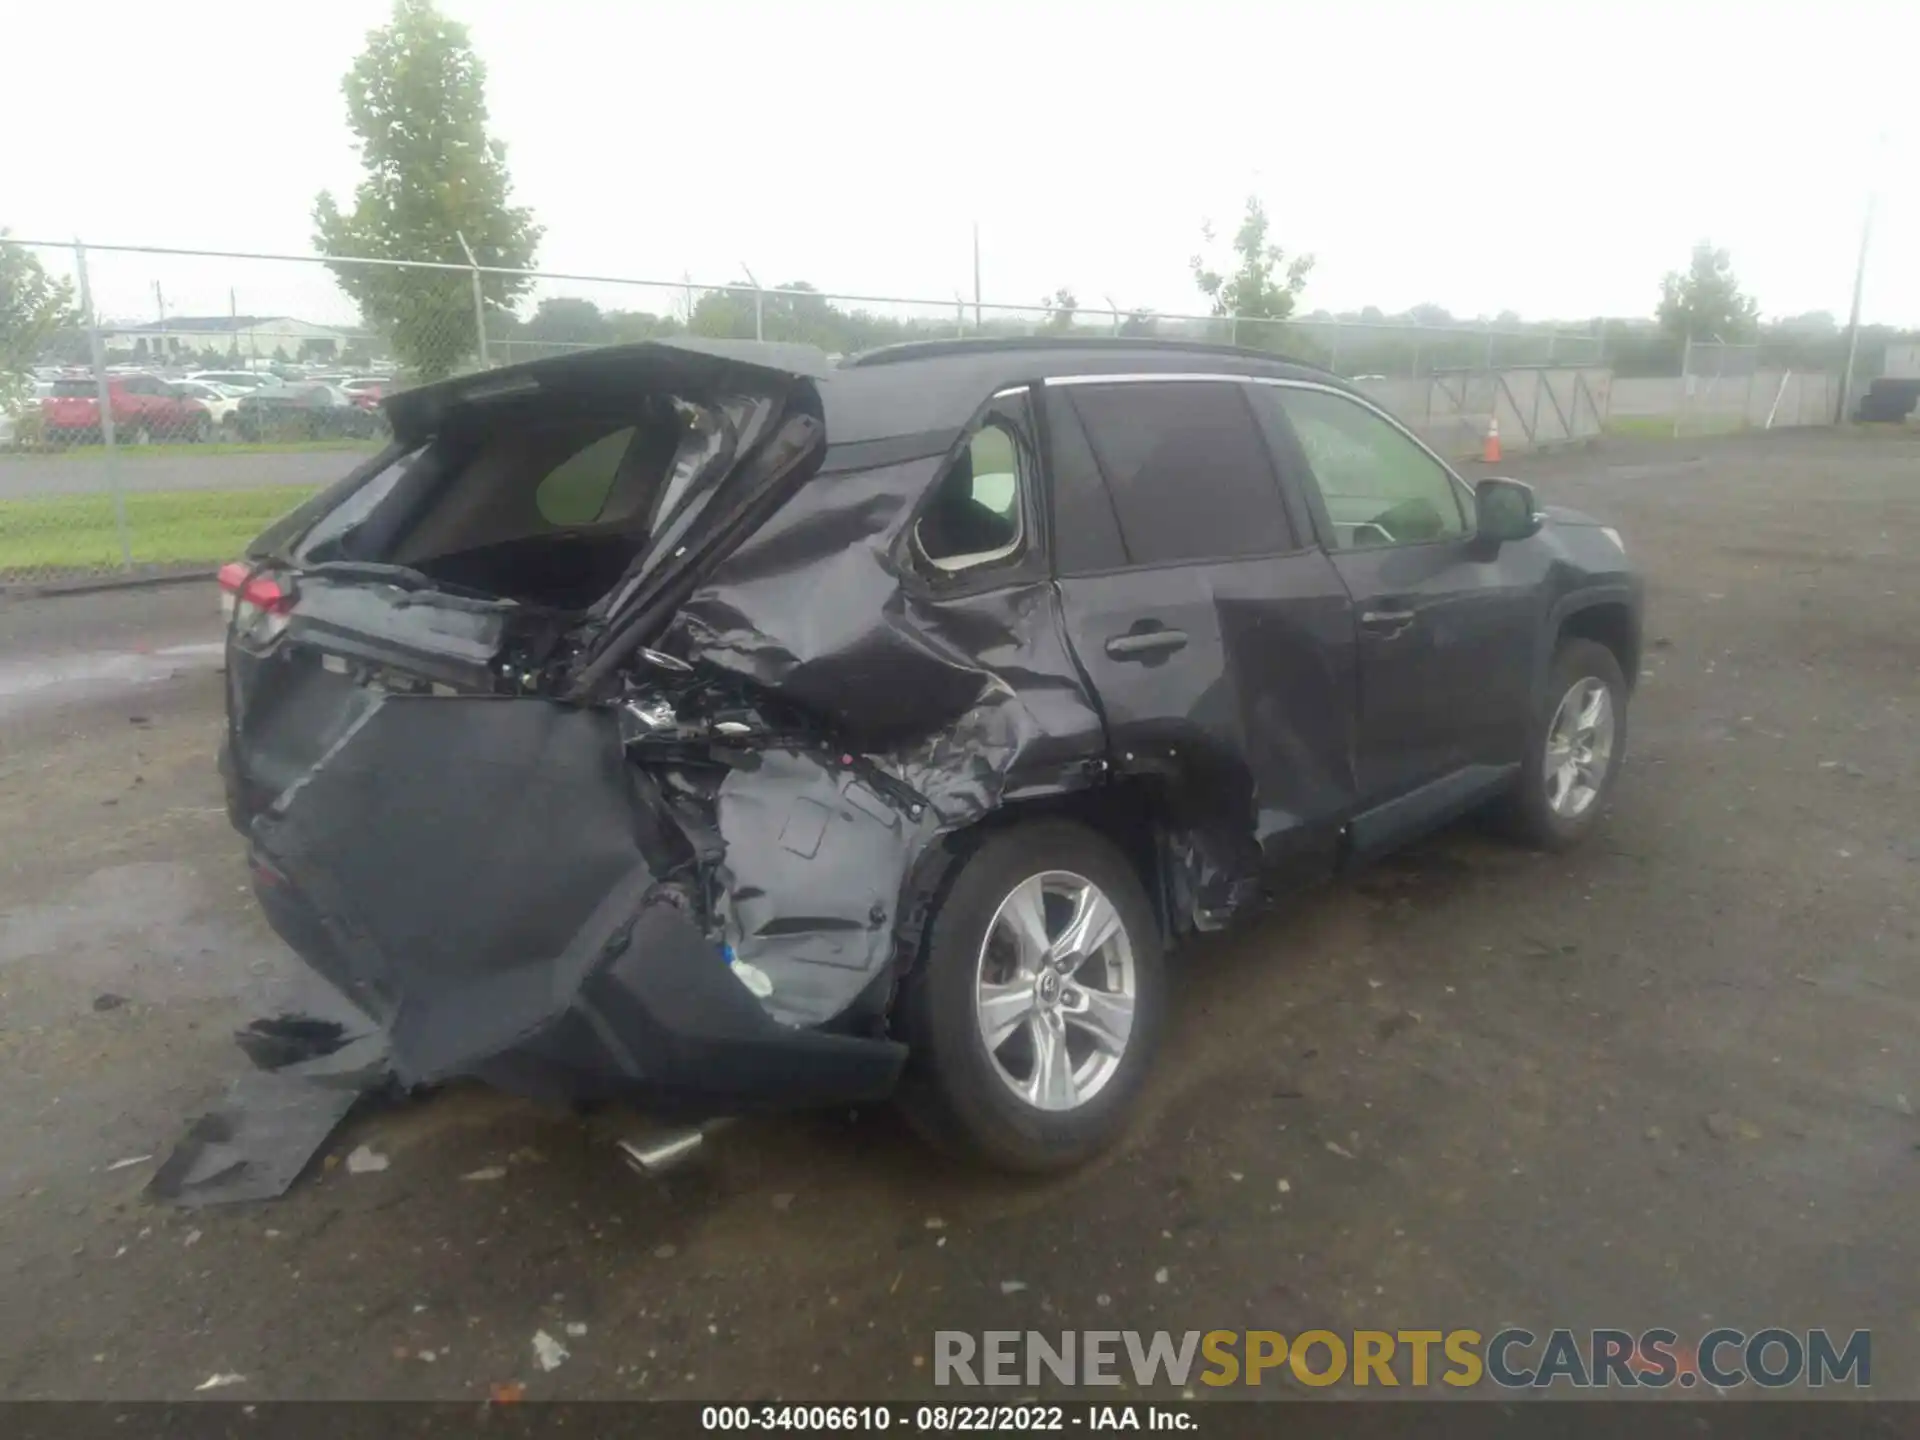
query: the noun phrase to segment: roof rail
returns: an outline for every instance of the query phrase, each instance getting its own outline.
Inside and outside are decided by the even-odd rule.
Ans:
[[[1018,336],[1012,337],[972,337],[900,342],[853,355],[842,361],[842,368],[875,366],[919,360],[992,353],[1082,351],[1155,351],[1230,356],[1287,365],[1340,379],[1337,373],[1317,363],[1266,350],[1207,341],[1152,337],[1081,337]]]

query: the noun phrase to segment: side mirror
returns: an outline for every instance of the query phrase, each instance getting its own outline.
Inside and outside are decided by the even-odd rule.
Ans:
[[[1475,487],[1478,537],[1495,544],[1526,539],[1537,533],[1541,527],[1542,517],[1538,512],[1532,487],[1515,479],[1489,478],[1478,482]]]

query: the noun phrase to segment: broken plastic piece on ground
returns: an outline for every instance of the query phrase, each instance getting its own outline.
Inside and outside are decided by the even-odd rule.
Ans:
[[[148,1183],[147,1194],[186,1207],[272,1199],[284,1193],[361,1097],[357,1091],[315,1084],[296,1077],[269,1072],[249,1072],[234,1080],[220,1106],[195,1120]]]
[[[542,1370],[549,1372],[559,1367],[570,1356],[568,1349],[544,1330],[537,1330],[532,1337],[532,1345],[537,1363]]]
[[[374,1150],[370,1145],[362,1144],[349,1153],[345,1162],[348,1172],[352,1174],[377,1173],[389,1169],[390,1157]]]
[[[525,1395],[525,1385],[518,1381],[501,1383],[497,1382],[489,1386],[489,1403],[501,1405],[521,1403]]]
[[[636,1171],[654,1177],[663,1175],[685,1163],[701,1148],[709,1130],[716,1127],[710,1125],[672,1131],[638,1140],[617,1141],[618,1149]]]
[[[195,1387],[197,1393],[244,1383],[246,1377],[236,1373],[216,1373]]]

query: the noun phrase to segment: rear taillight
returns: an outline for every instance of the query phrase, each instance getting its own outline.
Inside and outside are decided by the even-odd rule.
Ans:
[[[235,627],[256,641],[272,640],[286,627],[286,618],[294,609],[296,597],[291,587],[272,575],[260,573],[245,562],[229,562],[217,571],[217,581],[221,591],[222,613],[234,621]]]

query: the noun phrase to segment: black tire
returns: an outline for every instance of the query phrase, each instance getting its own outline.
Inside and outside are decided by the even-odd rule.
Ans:
[[[1614,790],[1625,756],[1628,733],[1628,688],[1614,653],[1598,642],[1577,638],[1564,639],[1551,660],[1547,682],[1529,726],[1521,773],[1504,811],[1508,828],[1520,841],[1545,849],[1561,852],[1581,842],[1595,828]],[[1561,704],[1577,685],[1592,679],[1606,686],[1614,719],[1609,759],[1593,799],[1576,815],[1559,814],[1550,802],[1547,756],[1548,731]]]
[[[896,1014],[911,1053],[898,1100],[910,1121],[933,1143],[1014,1171],[1039,1172],[1071,1167],[1114,1142],[1148,1072],[1164,1021],[1166,993],[1162,935],[1136,870],[1110,842],[1081,824],[1062,821],[1039,821],[996,833],[966,859],[933,918],[925,953],[907,980]],[[1021,882],[1048,871],[1069,872],[1094,883],[1112,903],[1132,949],[1135,1003],[1131,1030],[1112,1074],[1095,1094],[1074,1109],[1047,1110],[1022,1100],[1003,1078],[981,1035],[976,1006],[981,951],[993,918]]]

